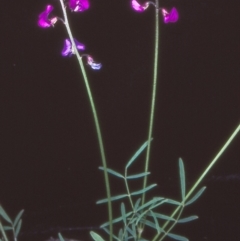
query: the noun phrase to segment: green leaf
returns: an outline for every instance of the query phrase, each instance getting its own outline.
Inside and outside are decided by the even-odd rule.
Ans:
[[[22,223],[22,222],[21,218],[17,224],[15,232],[15,237],[16,239],[20,231]]]
[[[180,223],[184,223],[192,221],[199,218],[197,217],[199,216],[194,215],[192,216],[190,216],[186,218],[179,219],[177,222]]]
[[[145,188],[138,191],[136,191],[130,194],[133,195],[138,195],[146,192],[156,186],[157,186],[157,184],[153,184]]]
[[[13,230],[13,227],[11,226],[3,226],[3,228],[5,231],[12,230]]]
[[[189,201],[184,204],[186,205],[184,206],[189,205],[195,201],[199,198],[206,188],[207,187],[202,187]]]
[[[135,179],[139,178],[144,177],[150,174],[150,172],[143,172],[145,173],[141,173],[133,175],[127,176],[126,179]]]
[[[184,200],[186,191],[185,180],[185,173],[184,166],[183,162],[181,158],[179,158],[179,166],[180,178],[181,190],[182,200]]]
[[[137,210],[141,201],[141,198],[137,199],[137,200],[134,206],[134,212],[137,212]]]
[[[150,212],[153,218],[155,223],[155,227],[156,229],[158,234],[161,232],[161,228],[160,227],[157,219],[154,213],[154,211],[153,213],[150,209]]]
[[[126,214],[125,207],[124,203],[121,203],[121,213],[125,227],[127,225],[126,218]]]
[[[0,214],[7,222],[12,224],[12,221],[11,220],[5,211],[2,207],[1,205],[0,208]]]
[[[124,219],[121,217],[123,216],[119,217],[115,219],[112,220],[112,223],[116,223]],[[103,224],[99,227],[103,228],[107,226],[109,226],[109,222],[107,222]],[[131,215],[132,214],[134,213],[132,211],[128,213],[125,215],[127,217]]]
[[[155,204],[159,201],[161,201],[165,198],[158,197],[160,198],[154,198],[151,200],[147,202],[141,206],[135,211],[138,212],[143,209],[147,207]]]
[[[152,222],[148,220],[140,220],[140,222],[154,229],[156,229],[156,227],[155,223]]]
[[[154,212],[154,214],[156,217],[157,218],[169,221],[175,221],[175,219],[169,216]],[[150,216],[151,216],[151,214],[147,214]]]
[[[171,199],[166,199],[166,203],[167,203],[179,206],[182,205],[181,202],[176,201]]]
[[[61,241],[65,241],[61,234],[59,233],[58,232],[58,236],[60,240]]]
[[[129,196],[126,194],[121,194],[123,195],[118,195],[110,198],[111,201],[119,200],[120,199]],[[104,199],[102,199],[96,202],[98,204],[100,204],[108,202],[108,199],[106,198]]]
[[[178,235],[170,233],[167,233],[168,236],[174,239],[181,241],[187,241],[189,240],[185,237]]]
[[[149,143],[147,140],[138,150],[132,157],[128,162],[125,168],[126,169],[130,166],[141,153],[147,146]]]
[[[124,179],[124,176],[117,172],[111,169],[107,168],[106,167],[106,171],[111,174],[113,175]],[[99,169],[104,171],[104,167],[100,166],[102,167],[99,167]]]
[[[133,237],[135,241],[137,238],[137,236],[136,227],[134,223],[133,222],[131,226],[132,226]]]
[[[104,240],[101,236],[96,233],[92,231],[91,230],[90,234],[95,241],[104,241]]]
[[[16,217],[13,223],[14,228],[16,226],[24,211],[25,210],[21,210]]]
[[[123,231],[122,227],[119,231],[118,236],[119,240],[123,240]],[[109,234],[110,234],[110,233],[109,232]]]
[[[106,228],[103,228],[104,231],[110,235],[110,231]],[[113,234],[113,238],[119,241],[119,238]]]

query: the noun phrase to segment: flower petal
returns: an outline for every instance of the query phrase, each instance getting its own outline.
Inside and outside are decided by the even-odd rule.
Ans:
[[[91,56],[87,56],[87,62],[91,67],[92,69],[97,70],[101,69],[102,65],[101,63],[96,63]]]
[[[136,1],[138,0],[132,0],[131,3],[132,7],[135,11],[142,12],[146,10],[144,9],[147,9],[149,5],[149,3],[147,2],[142,5],[141,5]]]
[[[84,11],[88,9],[90,5],[89,0],[69,0],[69,6],[72,11],[76,12],[80,12]]]
[[[70,39],[65,39],[64,46],[62,52],[61,51],[62,56],[72,56],[70,55],[75,54],[73,49],[72,46]],[[74,41],[78,50],[83,50],[85,49],[85,45],[79,42],[75,39],[74,40]]]
[[[169,14],[166,9],[163,8],[162,10],[162,14],[164,19],[164,23],[174,22],[178,21],[179,15],[177,9],[174,7],[173,7],[170,12]]]
[[[55,17],[51,19],[48,18],[49,14],[52,12],[53,8],[53,6],[51,5],[47,5],[45,11],[41,13],[38,17],[38,26],[44,28],[50,27],[54,25],[56,23],[57,19],[56,17]]]

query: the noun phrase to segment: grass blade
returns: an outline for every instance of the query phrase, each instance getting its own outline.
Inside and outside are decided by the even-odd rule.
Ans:
[[[185,205],[189,205],[198,199],[202,194],[206,188],[207,187],[202,187],[189,201],[185,203]]]
[[[181,190],[182,200],[184,200],[186,192],[185,179],[185,173],[184,166],[183,162],[181,158],[179,158],[179,168],[180,178]]]
[[[121,213],[123,221],[125,226],[127,226],[126,217],[126,212],[124,203],[121,203]]]
[[[22,222],[21,218],[17,224],[15,232],[15,237],[16,239],[20,231],[22,223]]]

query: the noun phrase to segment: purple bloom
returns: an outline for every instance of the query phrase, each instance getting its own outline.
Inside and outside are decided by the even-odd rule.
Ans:
[[[138,0],[131,0],[131,4],[133,9],[136,11],[141,12],[145,11],[148,7],[149,6],[149,2],[145,2],[145,3],[141,5],[136,1]]]
[[[97,70],[101,69],[102,65],[101,63],[96,63],[91,56],[87,55],[87,61],[88,65],[90,65],[92,69]]]
[[[174,7],[173,7],[170,12],[169,14],[166,9],[162,8],[161,11],[162,9],[162,14],[164,19],[164,23],[174,22],[178,21],[179,15],[176,8]]]
[[[69,6],[72,11],[76,12],[80,12],[84,11],[88,9],[90,5],[89,2],[89,0],[69,0]]]
[[[70,39],[65,39],[64,46],[62,52],[61,51],[62,56],[72,56],[70,55],[75,54],[71,43]],[[84,50],[85,48],[85,46],[77,41],[75,38],[74,41],[78,50]]]
[[[48,17],[51,12],[52,12],[53,8],[53,6],[49,5],[47,5],[45,11],[40,14],[38,18],[38,26],[44,28],[50,27],[55,25],[54,24],[57,22],[58,18],[57,17],[49,18]]]

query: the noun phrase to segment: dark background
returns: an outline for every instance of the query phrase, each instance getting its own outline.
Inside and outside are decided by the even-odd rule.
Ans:
[[[42,29],[37,26],[37,18],[47,4],[55,5],[54,14],[61,16],[60,4],[57,0],[41,1],[2,1],[1,8],[0,101],[1,114],[0,121],[0,184],[0,202],[12,218],[22,209],[25,209],[20,240],[36,240],[43,241],[60,231],[67,237],[90,241],[89,228],[98,226],[107,220],[106,207],[95,205],[95,201],[105,197],[105,192],[102,172],[97,169],[101,164],[96,134],[89,103],[82,77],[75,57],[64,58],[60,55],[67,33],[62,23],[58,22],[54,28]],[[161,1],[160,5],[169,9],[174,6],[178,9],[180,17],[178,23],[164,25],[160,15],[160,48],[159,79],[150,169],[151,173],[150,182],[159,184],[151,194],[180,199],[178,170],[178,158],[183,157],[189,188],[216,154],[239,123],[240,115],[239,81],[240,73],[239,2],[235,0],[204,0],[200,1],[184,0]],[[93,55],[95,59],[103,64],[103,68],[98,72],[86,67],[99,116],[106,150],[109,167],[122,172],[127,161],[147,138],[147,130],[152,78],[154,35],[154,10],[152,6],[144,13],[134,12],[130,7],[130,0],[91,0],[91,7],[87,12],[69,14],[72,30],[75,37],[87,47],[86,53]],[[239,147],[240,139],[239,134],[207,176],[202,185],[206,185],[207,189],[201,199],[186,209],[185,216],[194,214],[199,215],[199,220],[186,224],[179,225],[173,232],[186,236],[191,240],[234,241],[240,240],[239,226],[240,222],[240,158]],[[113,195],[125,192],[123,183],[113,177],[112,182]],[[133,173],[141,171],[143,166],[143,157],[133,167]],[[114,207],[115,216],[119,213],[119,206]]]

